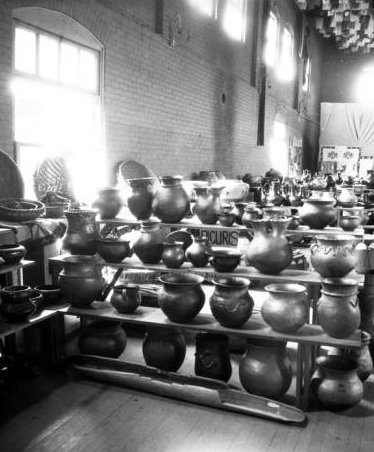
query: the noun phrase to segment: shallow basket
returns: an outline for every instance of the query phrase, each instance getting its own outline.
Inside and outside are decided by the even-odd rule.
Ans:
[[[45,205],[41,202],[32,200],[24,199],[0,199],[0,220],[7,221],[16,222],[31,221],[41,216],[45,213]]]

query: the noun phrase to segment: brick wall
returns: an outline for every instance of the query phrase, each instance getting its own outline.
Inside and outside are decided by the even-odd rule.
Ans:
[[[220,170],[229,177],[249,172],[256,174],[263,170],[267,149],[258,152],[256,147],[257,137],[258,91],[251,86],[252,38],[252,23],[253,0],[249,0],[248,12],[250,23],[246,44],[231,41],[224,33],[218,22],[199,14],[188,5],[187,0],[164,0],[163,33],[155,33],[155,1],[146,0],[3,0],[0,4],[0,147],[12,154],[12,104],[8,86],[11,76],[12,54],[12,8],[27,6],[38,6],[63,12],[90,30],[103,45],[105,58],[104,85],[104,114],[109,167],[113,169],[120,160],[133,159],[146,165],[158,174],[182,174],[187,178],[195,171],[210,169]],[[295,115],[289,90],[278,87],[275,93],[269,93],[275,103],[285,105],[291,116]],[[168,43],[169,25],[177,13],[182,17],[182,31],[173,46]],[[306,124],[302,121],[292,119],[292,126],[302,135]],[[267,128],[271,122],[272,114],[269,109]],[[287,5],[293,2],[284,0]]]

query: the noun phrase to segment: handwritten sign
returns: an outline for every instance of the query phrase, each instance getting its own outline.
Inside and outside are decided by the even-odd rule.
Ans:
[[[239,234],[237,230],[227,229],[210,229],[208,228],[190,229],[189,230],[192,234],[197,237],[206,237],[211,244],[215,245],[236,247],[238,244],[238,240]]]

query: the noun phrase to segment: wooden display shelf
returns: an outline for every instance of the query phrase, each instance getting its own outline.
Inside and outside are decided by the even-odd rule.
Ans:
[[[271,339],[282,341],[286,341],[309,345],[325,345],[335,347],[350,347],[355,348],[361,346],[361,332],[358,330],[348,338],[342,339],[332,338],[325,333],[319,325],[304,325],[296,334],[283,334],[273,331],[264,321],[259,312],[254,312],[249,320],[241,328],[227,328],[220,325],[211,314],[205,313],[199,313],[195,319],[189,323],[181,323],[171,322],[165,315],[160,308],[140,306],[134,314],[122,314],[117,312],[108,301],[101,302],[96,301],[86,308],[68,307],[60,310],[63,314],[84,317],[89,317],[104,320],[109,320],[118,321],[131,324],[147,326],[171,326],[194,331],[205,332],[238,336],[248,338]]]
[[[0,338],[2,338],[10,335],[15,334],[27,328],[50,318],[58,314],[58,310],[49,310],[45,309],[47,310],[42,310],[39,314],[31,316],[28,320],[18,323],[8,323],[4,321],[0,325]]]
[[[34,264],[34,261],[24,260],[23,259],[20,263],[11,265],[1,265],[0,268],[0,274],[5,274],[20,270],[26,267],[28,267]]]

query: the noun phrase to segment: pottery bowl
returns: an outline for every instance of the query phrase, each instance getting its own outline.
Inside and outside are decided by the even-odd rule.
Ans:
[[[214,269],[218,272],[231,272],[235,270],[240,263],[242,255],[237,249],[225,248],[213,247],[205,253],[209,256],[209,262]]]
[[[28,317],[32,314],[36,312],[37,308],[36,304],[32,300],[28,299],[28,300],[18,303],[3,303],[1,306],[1,311],[7,321],[13,323],[17,323],[26,321]]]
[[[35,305],[35,308],[36,312],[40,312],[43,309],[44,305],[44,298],[43,294],[34,289],[31,293],[29,300]]]
[[[3,244],[1,245],[0,246],[0,257],[5,261],[4,264],[7,265],[12,265],[18,263],[22,260],[26,253],[26,249],[23,245],[17,244]]]
[[[3,287],[0,291],[0,295],[3,303],[11,304],[15,304],[24,302],[29,301],[31,295],[33,290],[30,286],[24,285],[16,285],[12,286],[7,286]]]
[[[99,239],[97,239],[97,252],[106,262],[115,263],[119,263],[127,257],[129,257],[132,253],[130,245],[130,241],[123,240]]]
[[[44,299],[44,305],[52,305],[61,303],[62,299],[62,293],[60,287],[56,284],[47,284],[43,285],[35,286],[34,290],[42,294]]]
[[[340,226],[343,230],[348,231],[352,231],[356,229],[361,223],[361,219],[359,216],[349,215],[351,216],[346,215],[348,216],[342,216],[340,219]]]

